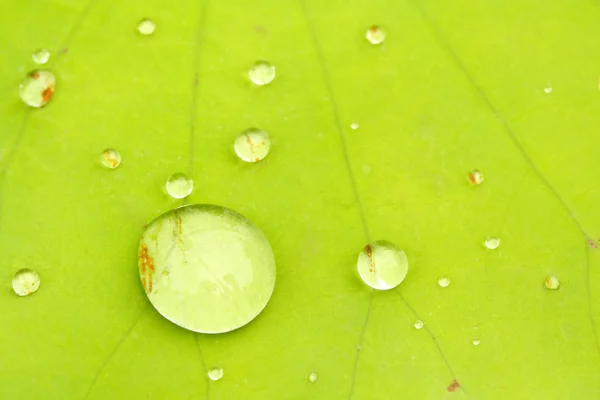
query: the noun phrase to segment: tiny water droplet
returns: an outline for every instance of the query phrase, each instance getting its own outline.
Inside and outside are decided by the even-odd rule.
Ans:
[[[352,122],[350,126],[352,128],[350,129],[357,130],[359,128],[359,124],[355,122]]]
[[[260,129],[256,128],[249,128],[240,133],[237,137],[234,143],[234,149],[239,158],[247,162],[252,162],[252,163],[260,161],[268,155],[270,148],[271,142],[267,133]]]
[[[54,74],[47,70],[32,70],[27,76],[20,86],[19,93],[22,100],[29,106],[39,108],[45,106],[51,99],[55,90],[56,80]]]
[[[194,185],[193,181],[189,176],[184,173],[173,173],[167,180],[166,185],[166,189],[169,195],[174,198],[179,199],[187,197],[192,191]]]
[[[318,379],[318,374],[314,371],[309,374],[308,379],[310,383],[315,383]]]
[[[118,150],[112,148],[108,148],[103,151],[100,159],[103,166],[110,169],[116,169],[120,164],[121,160],[121,156]]]
[[[139,33],[146,36],[149,35],[153,34],[156,28],[156,26],[154,22],[148,19],[144,19],[138,24],[137,29]]]
[[[47,63],[50,57],[50,53],[48,50],[44,49],[39,49],[32,54],[32,58],[35,63],[41,65]]]
[[[210,380],[214,381],[218,381],[219,380],[223,377],[224,373],[222,368],[220,368],[216,367],[209,370],[207,374]]]
[[[367,40],[371,43],[376,45],[380,44],[384,41],[386,37],[386,33],[385,32],[381,27],[377,25],[373,25],[367,30],[366,35]]]
[[[560,284],[559,280],[556,276],[552,275],[549,275],[546,279],[544,283],[544,285],[547,289],[551,289],[554,290],[558,289]]]
[[[474,346],[478,346],[481,342],[480,340],[476,339],[472,341],[472,343]]]
[[[416,320],[418,321],[415,321],[414,326],[417,330],[423,329],[424,325],[423,321],[420,320]]]
[[[260,86],[269,84],[273,81],[276,75],[276,67],[266,60],[260,60],[255,62],[248,72],[249,77],[253,83]]]
[[[500,239],[496,237],[492,236],[488,237],[487,237],[484,243],[486,248],[490,250],[494,250],[499,247],[500,243]]]
[[[553,90],[551,86],[547,86],[549,87],[544,88],[544,92],[547,94],[550,94],[552,91]]]
[[[481,172],[477,170],[474,170],[468,173],[468,181],[473,185],[480,185],[484,180],[484,176]]]
[[[444,288],[449,286],[451,282],[449,278],[447,277],[440,277],[438,281],[439,287],[440,285],[443,289]]]
[[[357,265],[359,274],[362,280],[369,286],[375,289],[382,290],[389,290],[399,285],[405,278],[408,271],[408,261],[405,252],[394,244],[388,241],[380,240],[371,243],[365,246],[359,254]]]
[[[40,283],[40,278],[36,272],[26,268],[24,268],[16,272],[13,278],[12,283],[13,289],[15,293],[19,296],[27,296],[35,292],[39,289]]]

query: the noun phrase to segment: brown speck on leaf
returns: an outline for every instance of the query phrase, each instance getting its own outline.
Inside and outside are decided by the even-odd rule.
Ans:
[[[598,246],[592,239],[588,238],[586,238],[588,243],[590,246],[590,247],[594,248],[598,248]]]
[[[147,294],[152,291],[152,284],[153,276],[155,269],[154,263],[148,252],[148,248],[144,243],[140,250],[138,255],[139,263],[140,274],[142,275],[142,284]]]
[[[43,92],[41,93],[42,97],[44,103],[48,103],[50,100],[54,92],[54,87],[52,86],[47,86],[49,87],[45,88]]]
[[[461,386],[457,380],[453,380],[453,382],[447,387],[447,391],[449,392],[453,392]]]
[[[366,254],[369,258],[369,271],[372,273],[376,272],[375,271],[375,267],[373,257],[373,249],[371,245],[369,244],[365,246],[364,250]]]

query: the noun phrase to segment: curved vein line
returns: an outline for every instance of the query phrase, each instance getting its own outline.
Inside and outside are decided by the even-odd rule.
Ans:
[[[201,366],[204,372],[204,376],[206,380],[206,388],[205,395],[207,400],[210,398],[210,383],[207,376],[208,372],[201,347],[198,338],[200,334],[198,333],[194,333],[194,338],[197,350],[199,354],[199,358],[201,363]]]

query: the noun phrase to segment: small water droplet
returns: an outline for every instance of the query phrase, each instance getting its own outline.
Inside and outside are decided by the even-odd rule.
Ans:
[[[544,88],[544,92],[547,94],[550,94],[552,91],[553,90],[551,86],[547,86],[549,87]]]
[[[56,80],[54,74],[47,70],[35,70],[30,72],[22,83],[21,82],[19,93],[22,100],[29,106],[39,108],[44,106],[49,102],[53,95],[55,90]]]
[[[40,278],[36,272],[26,268],[24,268],[16,272],[13,278],[12,283],[13,289],[15,293],[19,296],[27,296],[35,292],[39,289],[40,283]]]
[[[496,237],[492,236],[488,237],[487,237],[484,243],[486,248],[490,250],[493,250],[499,247],[500,243],[500,239]]]
[[[476,339],[472,341],[472,343],[474,346],[478,346],[481,342],[480,340]]]
[[[267,61],[263,60],[260,60],[255,62],[248,72],[249,78],[257,85],[266,85],[272,82],[276,75],[276,67]]]
[[[376,45],[380,44],[384,41],[386,37],[386,33],[385,32],[381,27],[377,25],[373,25],[367,30],[366,35],[367,40],[371,43]]]
[[[357,130],[359,128],[359,124],[355,122],[352,122],[350,126],[352,128],[350,129]]]
[[[484,176],[481,172],[477,170],[474,170],[468,173],[468,181],[473,185],[480,185],[484,180]]]
[[[361,278],[366,284],[375,289],[382,290],[386,290],[391,289],[399,285],[404,279],[408,271],[408,262],[407,257],[404,251],[391,242],[380,240],[371,243],[365,246],[359,254],[357,266]]]
[[[249,128],[240,133],[237,137],[234,143],[234,149],[239,158],[247,162],[258,162],[265,158],[269,153],[271,142],[267,133],[260,129],[256,128]]]
[[[447,277],[440,277],[438,281],[439,287],[440,285],[443,289],[444,288],[449,286],[451,282],[449,278]]]
[[[139,33],[146,36],[149,35],[153,34],[156,28],[156,26],[154,22],[148,19],[144,19],[138,24],[137,29]]]
[[[32,56],[33,61],[37,64],[41,65],[47,63],[50,57],[50,53],[48,50],[44,49],[39,49],[33,53]]]
[[[111,148],[106,148],[103,152],[100,159],[103,166],[110,169],[116,169],[120,164],[121,160],[121,156],[119,152],[115,149]]]
[[[314,371],[309,374],[308,379],[310,383],[315,383],[318,379],[318,374]]]
[[[184,173],[173,173],[167,180],[166,185],[166,189],[169,195],[174,198],[179,199],[187,197],[192,191],[194,185],[193,181],[189,176]]]
[[[417,330],[423,329],[424,325],[423,321],[420,320],[416,320],[418,321],[415,321],[414,326]]]
[[[544,283],[544,286],[548,289],[550,289],[555,290],[559,288],[560,283],[559,279],[555,276],[553,275],[549,275],[546,279]]]
[[[223,377],[224,373],[222,368],[220,368],[216,367],[209,370],[207,374],[210,380],[214,381],[218,381],[219,380]]]

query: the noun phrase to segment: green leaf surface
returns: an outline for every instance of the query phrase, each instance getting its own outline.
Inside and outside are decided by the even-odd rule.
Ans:
[[[599,135],[600,115],[600,5],[597,1],[375,0],[215,1],[5,0],[0,15],[0,243],[1,261],[0,399],[399,399],[591,399],[600,397],[600,354],[597,336],[600,293]],[[156,313],[142,290],[137,269],[137,246],[144,226],[156,216],[184,203],[168,197],[162,189],[169,174],[188,171],[196,185],[187,203],[216,203],[244,214],[263,230],[274,251],[278,268],[274,294],[263,314],[241,329],[222,335],[199,335],[177,327]],[[373,293],[356,275],[357,255],[367,242],[378,239],[389,240],[406,250],[410,273],[397,289]],[[18,85],[33,65],[30,54],[39,47],[52,50],[50,65],[57,77],[57,90],[49,106],[31,110],[18,98]],[[252,125],[266,130],[272,138],[271,154],[259,164],[247,164],[237,159],[231,146],[237,134]],[[24,266],[38,271],[42,281],[39,292],[21,299],[11,291],[12,274]],[[277,67],[277,78],[268,87],[254,87],[245,74],[256,59],[267,59]],[[106,147],[118,148],[124,160],[117,170],[104,170],[96,160]],[[384,26],[388,39],[380,46],[369,45],[363,34],[372,23]],[[135,29],[141,18],[152,18],[158,28],[151,37],[140,36]],[[475,168],[486,174],[484,184],[470,187],[465,174]],[[542,283],[549,273],[560,277],[560,290],[545,290]],[[490,253],[481,243],[489,235],[501,237],[501,247]],[[225,376],[218,382],[208,381],[207,370],[222,366]],[[443,290],[436,281],[446,275],[452,284]],[[309,372],[317,371],[318,382],[308,383]],[[420,331],[412,326],[418,318],[426,324]],[[449,392],[454,379],[461,387]]]

